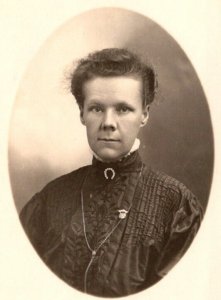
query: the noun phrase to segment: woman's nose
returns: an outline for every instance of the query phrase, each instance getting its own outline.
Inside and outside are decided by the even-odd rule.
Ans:
[[[103,116],[103,120],[102,125],[103,129],[108,129],[115,130],[117,126],[116,117],[115,113],[112,111],[106,111]]]

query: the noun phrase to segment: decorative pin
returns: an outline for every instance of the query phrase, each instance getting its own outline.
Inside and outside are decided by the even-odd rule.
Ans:
[[[106,179],[109,179],[108,174],[109,171],[111,174],[110,180],[111,179],[112,181],[115,176],[115,172],[113,168],[106,168],[104,171],[104,175]]]
[[[120,209],[122,210],[118,210],[119,214],[119,219],[125,219],[127,215],[128,211],[124,209]]]

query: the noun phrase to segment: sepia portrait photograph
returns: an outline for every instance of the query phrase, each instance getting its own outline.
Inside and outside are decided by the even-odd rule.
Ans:
[[[190,18],[173,34],[169,29],[166,14],[159,14],[160,4],[151,5],[142,0],[139,7],[133,0],[127,5],[116,5],[111,1],[105,5],[96,5],[83,1],[82,7],[73,2],[69,4],[73,11],[64,10],[60,17],[58,9],[54,10],[55,17],[49,17],[47,31],[39,17],[31,33],[37,44],[31,48],[32,40],[23,42],[23,47],[30,47],[29,59],[25,63],[21,61],[20,74],[14,76],[14,90],[8,114],[6,146],[1,153],[6,153],[8,178],[4,188],[11,190],[10,203],[9,216],[2,219],[10,222],[9,233],[4,233],[5,241],[12,237],[14,247],[9,246],[8,259],[14,254],[16,272],[21,279],[8,281],[8,285],[15,285],[19,299],[27,299],[30,294],[47,299],[70,299],[131,297],[135,299],[188,299],[208,299],[210,288],[215,287],[210,299],[216,299],[219,291],[215,289],[218,279],[211,281],[212,266],[219,268],[220,259],[213,256],[220,247],[211,248],[212,241],[218,240],[216,229],[219,225],[214,207],[219,197],[216,183],[220,180],[216,156],[219,126],[214,125],[220,106],[212,95],[212,64],[216,65],[207,49],[202,50],[211,36],[206,32],[191,36],[191,22],[196,6],[192,7]],[[208,0],[198,13],[214,13],[216,5],[207,10]],[[189,7],[188,0],[181,17],[185,17]],[[38,31],[45,35],[35,36],[34,28],[41,27]],[[177,7],[176,0],[166,7]],[[41,15],[42,19],[48,17],[46,12]],[[217,105],[217,115],[212,113]],[[214,222],[213,233],[210,224]]]

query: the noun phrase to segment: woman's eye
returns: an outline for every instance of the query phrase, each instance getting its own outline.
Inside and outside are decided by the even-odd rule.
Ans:
[[[121,113],[126,113],[132,110],[130,108],[126,106],[123,106],[121,107],[117,110]]]
[[[91,107],[91,109],[89,109],[93,112],[96,112],[97,113],[102,111],[101,107],[95,106],[97,107]]]

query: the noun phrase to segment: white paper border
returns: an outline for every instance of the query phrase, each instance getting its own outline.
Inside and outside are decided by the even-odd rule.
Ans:
[[[215,163],[213,183],[208,209],[200,231],[189,251],[181,261],[166,278],[152,288],[128,298],[141,299],[167,299],[172,300],[193,299],[219,299],[221,295],[220,279],[221,275],[221,226],[220,222],[221,204],[221,191],[220,187],[221,171],[221,161],[219,157],[221,153],[221,106],[220,102],[221,92],[221,2],[217,0],[188,0],[184,1],[168,0],[113,1],[73,0],[36,1],[32,0],[8,1],[3,0],[1,4],[1,24],[0,28],[1,36],[1,55],[0,114],[1,125],[0,134],[0,189],[1,193],[0,200],[1,221],[0,226],[1,246],[0,251],[0,279],[1,284],[0,293],[1,299],[34,299],[46,299],[61,300],[94,298],[76,292],[54,276],[41,262],[27,240],[20,226],[11,193],[7,165],[7,147],[8,129],[12,105],[19,82],[28,63],[48,36],[62,24],[75,15],[93,8],[108,6],[127,8],[143,14],[151,18],[169,32],[181,46],[190,59],[201,81],[209,103],[214,130],[215,142]]]

